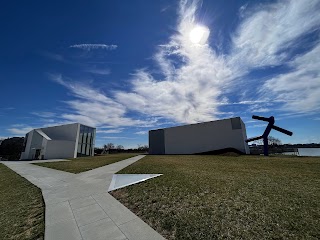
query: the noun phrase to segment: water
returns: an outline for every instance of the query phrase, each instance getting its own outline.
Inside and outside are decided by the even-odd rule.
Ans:
[[[299,154],[299,156],[320,156],[320,148],[298,148]]]
[[[299,156],[320,156],[320,148],[298,148],[299,154]],[[295,155],[294,152],[286,152],[282,154],[289,155]]]

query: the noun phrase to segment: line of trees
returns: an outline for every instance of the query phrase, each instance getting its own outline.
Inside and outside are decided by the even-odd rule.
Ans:
[[[282,145],[282,144],[281,140],[272,136],[269,136],[268,139],[268,145],[271,146],[277,146]],[[260,145],[264,145],[263,140],[264,139],[258,139],[260,140],[256,140],[252,142],[253,144]]]
[[[138,143],[137,148],[131,149],[123,149],[125,148],[121,145],[116,145],[113,143],[106,143],[108,144],[104,144],[102,148],[95,148],[95,153],[98,154],[106,154],[113,153],[130,152],[147,152],[149,148],[148,149],[148,145],[143,145],[139,144]]]
[[[2,140],[0,147],[0,158],[4,159],[5,160],[19,160],[21,153],[24,149],[24,138],[22,137],[11,137],[13,138],[9,138]]]

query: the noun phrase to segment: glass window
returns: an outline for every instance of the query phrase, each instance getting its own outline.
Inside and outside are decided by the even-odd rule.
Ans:
[[[78,150],[77,152],[79,153],[78,156],[85,156],[83,155],[91,156],[93,152],[93,148],[95,135],[95,131],[94,128],[89,127],[82,125],[80,125],[79,137],[78,144]]]
[[[88,139],[87,143],[90,144],[92,143],[92,133],[88,133]]]
[[[90,145],[87,144],[86,147],[86,155],[91,155],[89,153],[90,149]]]
[[[87,143],[88,141],[88,133],[86,133],[88,132],[84,133],[84,143]]]
[[[84,154],[85,154],[86,149],[84,148],[86,148],[86,144],[82,144],[82,148],[81,153]]]
[[[82,143],[83,134],[84,133],[80,132],[79,137],[79,143]]]

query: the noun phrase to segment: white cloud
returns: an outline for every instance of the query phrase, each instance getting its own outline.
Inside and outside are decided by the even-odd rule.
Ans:
[[[135,139],[137,138],[126,137],[112,136],[104,136],[100,138],[107,139]]]
[[[77,48],[89,51],[92,50],[100,49],[107,50],[114,50],[119,46],[115,45],[98,44],[74,44],[76,45],[71,45],[70,48]]]
[[[282,106],[282,110],[294,112],[302,112],[306,113],[311,112],[319,112],[320,108],[320,65],[319,67],[320,59],[320,43],[316,47],[309,52],[294,59],[289,65],[294,69],[288,73],[282,74],[267,81],[263,86],[262,91],[271,93],[275,99],[281,99],[287,102]]]
[[[189,38],[189,32],[198,24],[195,20],[195,13],[197,9],[197,2],[181,1],[180,6],[177,33],[173,35],[168,43],[159,46],[154,58],[160,69],[164,77],[157,79],[145,70],[137,70],[132,79],[132,89],[130,93],[122,92],[116,92],[116,100],[124,105],[129,109],[142,112],[150,116],[159,116],[181,123],[190,123],[213,120],[217,118],[217,115],[219,103],[222,99],[222,93],[229,85],[232,71],[227,66],[224,58],[216,54],[209,45],[206,44],[201,46],[192,44]],[[176,59],[180,59],[180,63],[176,64]]]
[[[89,68],[91,69],[84,70],[87,72],[99,75],[109,75],[111,72],[111,70],[107,68],[103,69],[93,68]]]
[[[160,116],[181,123],[190,123],[213,120],[221,115],[220,109],[223,105],[246,104],[252,104],[248,111],[265,112],[278,110],[293,111],[299,111],[314,108],[319,101],[320,95],[317,87],[310,89],[317,82],[319,71],[319,54],[308,53],[313,56],[303,60],[297,62],[297,66],[303,66],[304,71],[315,76],[312,80],[306,81],[296,74],[288,77],[295,77],[295,81],[304,86],[299,94],[288,86],[286,95],[276,97],[263,94],[252,100],[241,99],[237,102],[229,102],[229,96],[242,90],[250,89],[252,93],[256,88],[260,88],[265,79],[260,79],[258,83],[254,81],[249,84],[244,77],[249,71],[258,67],[272,66],[286,63],[289,54],[286,48],[294,48],[298,38],[320,27],[319,0],[312,0],[307,2],[283,0],[272,4],[259,5],[259,8],[251,9],[250,15],[245,14],[248,5],[241,9],[243,18],[233,39],[231,53],[227,56],[219,55],[208,45],[199,46],[191,44],[189,40],[189,32],[196,24],[195,14],[200,1],[181,1],[178,20],[177,33],[172,35],[169,42],[159,46],[153,58],[160,68],[163,78],[155,78],[149,71],[142,69],[136,71],[131,80],[132,88],[130,92],[116,92],[116,100],[126,106],[128,109],[141,112],[150,116]],[[269,82],[273,92],[280,88]],[[308,95],[305,103],[301,104],[301,97]],[[310,67],[306,67],[303,61],[308,62],[313,71],[310,73]],[[284,82],[283,87],[287,86],[290,82]],[[264,87],[263,92],[271,92]],[[291,82],[292,86],[299,87]],[[284,107],[274,107],[280,105]]]
[[[123,128],[117,128],[119,129],[115,129],[103,130],[98,130],[95,132],[100,133],[119,133],[123,132]]]
[[[232,65],[241,71],[248,68],[277,65],[283,62],[288,56],[288,48],[294,48],[298,38],[306,34],[319,28],[320,22],[319,6],[320,4],[319,0],[299,1],[301,0],[284,0],[271,4],[263,4],[258,7],[248,11],[248,14],[237,30],[237,34],[233,38],[233,47],[230,61]]]
[[[141,135],[145,135],[148,134],[148,131],[137,131],[139,132],[135,132],[135,134]]]
[[[51,79],[60,84],[66,87],[73,95],[73,96],[78,99],[74,100],[66,101],[73,113],[66,113],[61,115],[60,117],[66,120],[73,122],[80,122],[80,123],[95,127],[104,126],[116,127],[123,126],[146,125],[157,122],[154,120],[145,120],[133,119],[126,116],[127,110],[125,106],[119,103],[108,97],[102,92],[89,86],[79,83],[72,82],[64,80],[61,75],[50,75]]]
[[[0,140],[4,140],[8,138],[11,138],[13,136],[0,136]]]
[[[46,51],[42,51],[41,53],[40,51],[40,55],[41,55],[49,59],[60,62],[65,63],[71,63],[70,61],[66,59],[63,55],[50,52]]]
[[[289,64],[290,72],[276,76],[271,79],[262,78],[249,82],[245,76],[250,71],[259,68],[286,64],[292,56],[292,49],[296,49],[299,38],[320,28],[319,0],[302,1],[298,0],[281,0],[274,3],[260,4],[253,9],[249,4],[240,9],[241,21],[232,39],[230,51],[227,55],[219,55],[209,44],[201,45],[192,44],[189,39],[189,33],[197,24],[196,13],[201,1],[180,0],[176,32],[170,37],[167,43],[159,45],[153,57],[161,73],[154,76],[148,69],[137,69],[130,80],[131,88],[126,91],[116,91],[110,96],[92,87],[67,81],[60,76],[55,76],[55,81],[67,87],[77,100],[66,101],[73,112],[61,115],[65,119],[71,121],[77,121],[93,126],[107,126],[114,127],[139,125],[150,126],[150,121],[137,120],[127,117],[129,111],[137,112],[143,116],[161,118],[178,123],[192,123],[213,120],[226,113],[220,108],[235,105],[250,105],[249,110],[259,112],[276,111],[301,113],[319,110],[320,95],[319,72],[319,43],[312,49],[291,60]],[[71,46],[88,50],[99,48],[110,49],[99,44],[80,44]],[[237,106],[225,112],[233,113]],[[245,98],[250,94],[250,99]]]
[[[52,118],[56,116],[56,114],[52,112],[48,112],[44,111],[45,112],[32,112],[32,114],[40,117],[47,118]]]
[[[268,125],[266,124],[256,124],[252,125],[247,125],[246,128],[264,128]]]
[[[20,128],[11,128],[7,129],[10,133],[20,135],[22,136],[23,134],[23,136],[30,131],[34,129],[33,127],[22,127]]]

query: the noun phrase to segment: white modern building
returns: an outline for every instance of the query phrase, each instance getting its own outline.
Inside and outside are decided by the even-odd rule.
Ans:
[[[44,128],[35,129],[31,131],[26,134],[24,144],[25,148],[21,155],[20,159],[44,159],[67,158],[74,158],[84,156],[94,156],[94,147],[95,141],[96,129],[88,126],[83,125],[79,123],[75,123],[73,124],[69,124],[63,125]]]
[[[245,141],[247,138],[245,125],[240,117],[226,119],[180,126],[154,130],[149,131],[149,154],[203,154],[226,150],[236,150],[246,154],[250,153],[248,145]]]

